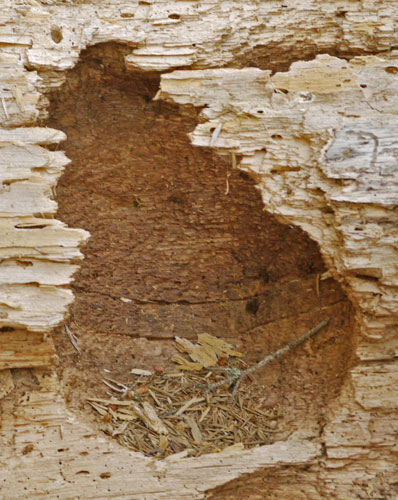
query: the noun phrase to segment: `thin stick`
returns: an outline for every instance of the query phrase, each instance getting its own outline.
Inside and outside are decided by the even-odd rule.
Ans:
[[[73,346],[80,355],[81,353],[81,351],[78,345],[76,336],[72,333],[68,326],[65,323],[64,327],[65,331],[67,334]]]
[[[236,396],[240,385],[243,379],[243,378],[241,375],[236,381],[234,385],[230,400],[232,402],[233,402]]]
[[[320,331],[324,327],[330,322],[330,318],[328,317],[316,326],[309,330],[304,334],[280,349],[271,353],[258,363],[244,370],[239,370],[235,369],[233,373],[225,378],[221,381],[208,385],[206,389],[206,392],[213,390],[223,385],[230,384],[228,385],[235,384],[235,386],[231,398],[235,398],[238,388],[244,377],[265,366],[278,359],[292,350]]]
[[[226,188],[225,195],[228,195],[230,190],[229,179],[229,178],[231,175],[232,174],[228,171],[228,167],[227,166],[226,179]]]
[[[232,169],[237,169],[237,165],[236,156],[234,152],[231,153],[232,157]]]

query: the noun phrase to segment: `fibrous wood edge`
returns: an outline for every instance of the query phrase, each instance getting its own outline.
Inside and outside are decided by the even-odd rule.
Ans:
[[[350,62],[322,57],[311,63],[296,63],[288,73],[274,74],[256,69],[187,71],[164,76],[161,97],[208,106],[203,113],[204,122],[193,133],[192,142],[242,156],[239,166],[255,176],[267,208],[286,222],[299,225],[318,242],[334,276],[343,281],[357,309],[361,333],[357,352],[362,364],[352,372],[339,400],[328,411],[328,422],[321,440],[325,446],[324,466],[319,468],[316,479],[321,485],[311,498],[363,496],[367,484],[377,493],[386,485],[392,488],[396,472],[394,432],[397,425],[395,356],[397,351],[396,330],[396,212],[395,139],[391,133],[396,127],[397,66],[393,53],[379,57],[362,57]],[[50,152],[44,146],[62,141],[62,132],[32,126],[46,115],[44,91],[63,83],[63,71],[73,66],[85,46],[111,41],[127,43],[132,51],[126,58],[126,67],[157,71],[181,67],[208,68],[228,64],[257,47],[277,47],[275,54],[288,51],[290,60],[300,59],[303,48],[311,44],[314,52],[365,53],[387,51],[397,44],[395,28],[398,10],[393,0],[337,3],[303,0],[282,6],[273,2],[121,2],[113,0],[81,4],[32,0],[12,3],[0,1],[0,174],[3,184],[0,194],[1,324],[42,334],[63,319],[71,295],[63,288],[70,282],[86,231],[68,228],[52,218],[56,210],[54,187],[67,161],[62,152]],[[220,455],[178,461],[176,465],[163,465],[122,449],[95,434],[67,413],[51,372],[35,371],[41,390],[31,392],[14,402],[7,397],[0,434],[2,470],[0,494],[17,498],[33,498],[70,498],[80,494],[84,498],[109,498],[109,489],[119,498],[201,498],[203,491],[263,466],[292,464],[312,461],[320,451],[317,444],[289,442],[233,455],[220,466]],[[19,366],[24,356],[15,348],[9,359]],[[10,389],[10,373],[4,370],[4,386]],[[41,358],[53,362],[45,349],[31,366]],[[97,478],[102,466],[110,478]],[[42,297],[47,301],[41,311]]]
[[[0,370],[12,368],[24,368],[41,367],[54,365],[57,359],[51,337],[47,334],[39,333],[35,333],[25,330],[15,330],[8,332],[0,332],[0,340],[2,347],[0,354]]]
[[[264,467],[276,467],[286,465],[296,465],[312,462],[321,452],[320,444],[297,441],[281,442],[244,452],[232,451],[195,458],[180,458],[172,456],[163,461],[147,458],[140,454],[121,447],[113,441],[100,436],[89,427],[67,412],[59,390],[58,380],[49,371],[35,370],[37,389],[30,391],[15,401],[8,399],[3,402],[2,429],[0,436],[1,449],[0,490],[4,496],[11,490],[13,500],[24,499],[29,491],[29,498],[74,498],[78,495],[82,498],[108,499],[113,498],[125,498],[141,500],[187,498],[185,499],[203,498],[205,490],[233,479],[243,472],[253,472]],[[7,446],[11,438],[13,442],[13,447]],[[9,480],[10,474],[12,478],[12,485]]]
[[[11,371],[8,369],[1,369],[0,372],[0,399],[8,395],[14,388],[14,384],[12,378]]]
[[[274,74],[256,69],[177,71],[163,75],[158,98],[203,106],[202,121],[191,134],[192,144],[199,146],[213,146],[223,153],[242,157],[239,167],[254,175],[266,208],[287,223],[299,225],[317,242],[335,277],[341,281],[358,310],[357,319],[361,329],[357,353],[362,362],[352,371],[341,396],[330,411],[323,437],[327,457],[326,466],[320,474],[330,495],[358,491],[349,484],[349,462],[354,459],[356,479],[364,484],[371,479],[372,474],[367,473],[369,457],[376,457],[392,477],[383,484],[393,483],[398,470],[394,455],[396,448],[391,427],[382,431],[385,411],[394,430],[397,425],[397,369],[395,360],[397,345],[397,240],[395,207],[398,201],[396,167],[397,140],[394,132],[398,124],[396,95],[393,90],[398,84],[393,68],[398,69],[398,56],[393,53],[383,57],[358,57],[349,62],[328,56],[318,56],[314,61],[293,64],[289,72]],[[342,468],[341,472],[334,472],[336,484],[328,483],[328,469]],[[245,83],[245,93],[237,86],[240,79]]]
[[[396,311],[396,234],[394,208],[398,201],[395,168],[396,141],[393,134],[397,123],[398,102],[393,90],[397,85],[397,78],[390,68],[398,68],[398,54],[385,57],[355,58],[349,62],[325,55],[307,63],[294,63],[288,73],[277,73],[271,77],[269,72],[256,69],[179,71],[163,75],[159,97],[206,107],[202,113],[203,121],[190,136],[195,146],[210,146],[216,130],[220,130],[214,146],[221,152],[242,156],[240,167],[253,175],[257,181],[266,208],[276,214],[286,223],[299,225],[317,242],[336,276],[345,283],[353,302],[361,308],[364,335],[373,339],[382,339],[386,327],[394,324]],[[244,94],[237,84],[241,80],[246,90]]]

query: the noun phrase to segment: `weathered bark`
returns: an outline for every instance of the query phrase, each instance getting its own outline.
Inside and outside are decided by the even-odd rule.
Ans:
[[[392,49],[398,45],[395,31],[398,9],[394,1],[341,2],[337,5],[307,0],[282,5],[271,2],[138,2],[100,1],[91,3],[36,1],[10,4],[3,0],[0,18],[0,177],[3,183],[0,195],[0,311],[2,350],[0,355],[2,408],[0,492],[3,498],[126,498],[149,499],[204,498],[205,492],[249,473],[259,473],[245,479],[250,484],[263,474],[261,487],[284,475],[273,498],[297,498],[298,483],[303,485],[303,498],[396,498],[398,410],[397,339],[397,162],[398,56]],[[53,218],[57,208],[54,198],[56,183],[69,159],[61,152],[52,150],[64,137],[62,132],[36,126],[46,115],[46,93],[64,82],[64,71],[74,65],[85,47],[110,40],[127,44],[126,68],[163,71],[184,68],[163,75],[158,99],[204,107],[200,122],[190,136],[194,145],[214,148],[253,176],[261,192],[265,208],[288,224],[299,226],[317,242],[333,276],[341,282],[356,309],[358,364],[350,371],[341,394],[325,412],[325,424],[320,435],[311,441],[289,440],[243,452],[229,452],[188,459],[158,461],[130,452],[96,434],[81,418],[68,414],[53,367],[55,354],[47,334],[62,321],[73,296],[67,287],[81,257],[79,246],[88,236],[87,231],[69,228]],[[35,367],[26,390],[14,390],[9,369]],[[222,489],[214,493],[214,498],[226,498]]]

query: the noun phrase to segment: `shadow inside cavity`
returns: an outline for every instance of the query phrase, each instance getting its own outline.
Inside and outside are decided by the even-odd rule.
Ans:
[[[268,353],[291,341],[328,315],[333,317],[331,327],[306,346],[287,356],[258,374],[259,390],[267,389],[268,405],[285,408],[287,417],[282,437],[298,430],[304,421],[315,421],[327,402],[337,394],[352,357],[350,306],[338,283],[330,279],[322,282],[319,291],[316,286],[317,276],[325,270],[318,247],[301,230],[283,225],[263,209],[260,194],[246,174],[232,169],[228,158],[222,158],[209,149],[192,147],[187,136],[198,121],[198,111],[189,106],[181,107],[152,100],[159,87],[159,74],[125,72],[122,47],[107,44],[87,49],[62,88],[51,95],[50,118],[46,125],[65,131],[69,137],[63,146],[71,161],[57,188],[59,218],[71,226],[87,229],[92,235],[84,249],[85,259],[73,285],[76,298],[67,321],[79,340],[82,355],[78,356],[61,328],[54,338],[61,361],[59,370],[64,382],[67,399],[72,407],[81,408],[87,395],[104,396],[103,369],[110,370],[113,378],[127,381],[131,368],[170,363],[175,335],[195,341],[198,333],[206,332],[225,339],[247,354],[245,359],[249,364],[259,361]]]

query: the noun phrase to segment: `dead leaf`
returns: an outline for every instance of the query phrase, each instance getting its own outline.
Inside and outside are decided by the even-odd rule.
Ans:
[[[183,370],[192,371],[200,371],[203,367],[200,363],[190,362],[180,355],[176,354],[172,359],[175,363],[180,364],[179,369]]]
[[[230,357],[228,356],[240,357],[243,355],[242,353],[234,350],[232,345],[228,343],[222,339],[218,338],[206,333],[198,335],[198,343],[204,346],[208,346],[214,351],[217,356],[222,357]]]
[[[215,352],[211,349],[206,346],[195,345],[188,340],[177,337],[175,337],[176,346],[180,352],[186,352],[194,362],[201,363],[202,367],[206,367],[215,366],[217,362],[217,356]]]
[[[199,344],[194,344],[187,339],[175,337],[176,346],[179,351],[187,353],[194,362],[200,363],[201,366],[206,368],[209,367],[216,366],[219,358],[226,358],[230,356],[240,357],[243,354],[234,350],[233,346],[222,340],[206,333],[197,335]],[[180,361],[184,358],[178,355],[173,359],[185,367],[181,369],[194,370],[193,366],[187,364],[188,362]]]
[[[191,369],[203,367],[200,363],[189,360],[179,354],[176,359],[191,370],[177,369],[173,371],[164,370],[158,377],[156,367],[151,367],[153,374],[143,379],[134,387],[109,378],[106,379],[107,385],[116,395],[107,399],[89,398],[89,402],[102,421],[101,428],[106,433],[112,436],[121,444],[135,451],[151,456],[155,454],[166,457],[174,453],[174,459],[184,456],[200,456],[206,453],[221,452],[224,448],[226,453],[255,445],[268,444],[276,431],[278,413],[276,409],[269,410],[262,396],[253,384],[248,384],[246,390],[239,393],[236,401],[228,404],[228,395],[223,387],[218,388],[210,393],[204,394],[201,389],[226,377],[222,370]],[[231,352],[239,354],[223,341],[204,334],[201,338],[203,345],[196,345],[181,338],[180,351],[185,352],[192,349],[202,356],[213,356],[223,363]],[[244,370],[247,365],[239,358],[238,363]],[[136,369],[139,378],[145,370]],[[145,393],[138,396],[137,392]]]
[[[203,437],[201,432],[197,423],[194,419],[194,418],[190,416],[186,418],[186,420],[190,428],[192,436],[196,444],[201,444],[203,440]]]

